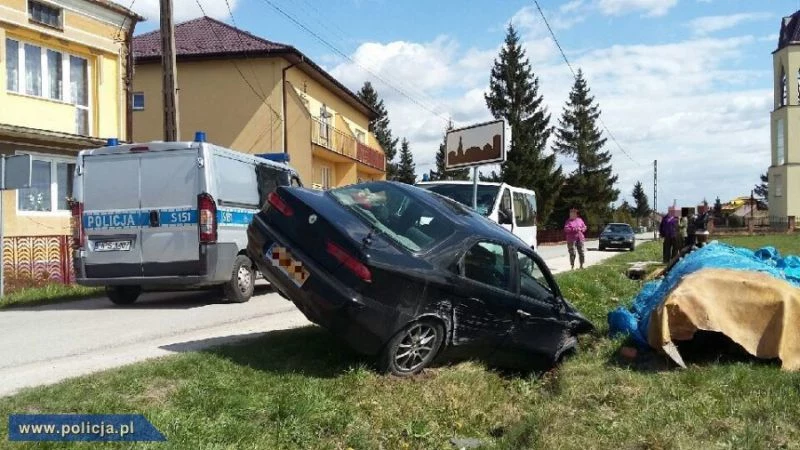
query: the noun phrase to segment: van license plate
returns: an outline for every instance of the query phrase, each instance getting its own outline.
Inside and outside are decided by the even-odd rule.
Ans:
[[[113,251],[130,251],[131,247],[131,240],[126,240],[124,241],[103,241],[95,242],[94,250],[98,252]]]

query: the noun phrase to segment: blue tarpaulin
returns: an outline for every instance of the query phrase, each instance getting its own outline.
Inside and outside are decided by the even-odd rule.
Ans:
[[[630,308],[619,307],[608,314],[608,319],[611,336],[630,336],[642,347],[648,347],[647,339],[649,323],[652,311],[660,305],[685,276],[704,269],[715,268],[762,272],[790,283],[800,289],[800,258],[793,256],[782,257],[775,247],[765,247],[755,251],[714,241],[705,246],[690,253],[676,263],[664,278],[646,283],[635,298]]]

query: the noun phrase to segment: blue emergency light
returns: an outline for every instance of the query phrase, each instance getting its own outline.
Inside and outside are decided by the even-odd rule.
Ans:
[[[107,147],[119,146],[119,140],[116,138],[108,138],[106,144]]]
[[[206,133],[202,131],[196,131],[195,133],[195,137],[194,141],[197,142],[205,142],[206,140]]]
[[[256,156],[276,162],[283,163],[289,163],[290,158],[288,153],[281,152],[279,153],[268,153],[256,154]]]

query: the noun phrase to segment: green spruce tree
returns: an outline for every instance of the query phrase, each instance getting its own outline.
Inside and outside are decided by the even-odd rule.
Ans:
[[[446,160],[446,140],[447,132],[453,129],[453,122],[449,121],[445,131],[442,143],[440,143],[436,156],[436,166],[434,170],[429,171],[430,181],[457,180],[470,180],[469,169],[458,169],[447,171],[445,170]]]
[[[768,198],[769,190],[768,185],[769,181],[768,177],[768,173],[760,175],[761,184],[755,185],[754,190],[754,195],[758,198],[764,203],[768,203]]]
[[[597,125],[601,112],[595,101],[580,69],[557,127],[554,151],[577,162],[577,169],[568,177],[569,195],[560,201],[557,208],[557,216],[562,220],[566,219],[570,207],[577,203],[581,205],[582,215],[590,228],[597,228],[609,219],[611,211],[609,205],[618,200],[619,192],[614,186],[618,177],[612,173],[611,156],[610,152],[604,150],[606,141]]]
[[[397,167],[396,177],[395,180],[401,182],[413,185],[416,182],[415,165],[408,141],[404,138],[402,141],[400,150],[399,163]]]
[[[557,164],[555,155],[546,153],[547,142],[552,132],[549,114],[538,91],[539,82],[533,71],[520,42],[519,37],[513,26],[509,24],[504,44],[491,70],[489,92],[484,95],[488,108],[496,119],[504,119],[511,129],[511,144],[507,154],[507,159],[501,166],[500,176],[504,182],[516,186],[532,189],[536,192],[538,215],[541,222],[547,222],[563,184],[562,168]]]
[[[358,91],[357,96],[377,113],[377,117],[369,122],[369,131],[373,133],[384,151],[386,158],[386,175],[388,180],[392,180],[396,178],[397,165],[393,162],[397,152],[398,139],[392,136],[388,114],[383,101],[379,96],[377,92],[369,81],[366,81],[360,90]]]
[[[639,224],[641,219],[650,216],[650,209],[648,197],[645,192],[641,182],[637,181],[634,186],[632,193],[632,195],[635,204],[633,214],[637,220],[637,224]]]

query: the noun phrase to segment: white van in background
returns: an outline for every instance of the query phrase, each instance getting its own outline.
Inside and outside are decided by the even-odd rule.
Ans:
[[[477,196],[477,211],[491,220],[499,224],[528,243],[535,251],[537,247],[537,216],[536,195],[534,191],[516,187],[503,183],[479,182]],[[472,208],[474,187],[472,181],[433,181],[416,183],[416,186],[442,195]]]
[[[268,154],[261,157],[241,153],[204,142],[204,135],[198,132],[198,142],[156,142],[118,145],[112,140],[107,147],[81,151],[78,157],[74,177],[74,198],[72,202],[74,263],[77,284],[88,286],[104,286],[111,301],[116,304],[132,304],[143,290],[168,290],[222,286],[228,301],[245,302],[252,296],[254,285],[254,263],[246,256],[247,226],[266,201],[268,194],[281,185],[301,185],[297,174],[289,165],[267,159],[285,154]]]

